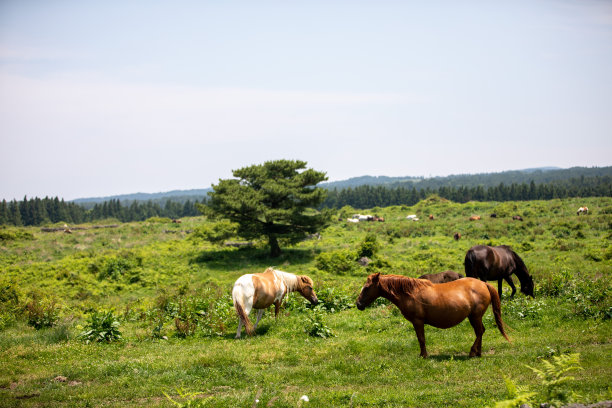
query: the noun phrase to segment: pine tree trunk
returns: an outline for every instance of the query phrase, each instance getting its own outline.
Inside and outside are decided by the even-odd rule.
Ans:
[[[270,255],[272,257],[279,257],[281,254],[281,249],[279,245],[278,241],[275,235],[269,235]]]

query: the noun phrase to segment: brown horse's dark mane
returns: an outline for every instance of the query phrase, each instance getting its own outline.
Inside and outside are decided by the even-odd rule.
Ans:
[[[410,278],[402,275],[380,275],[379,283],[382,290],[387,292],[395,296],[397,296],[402,293],[411,295],[415,292],[423,288],[433,286],[433,283],[427,280]]]

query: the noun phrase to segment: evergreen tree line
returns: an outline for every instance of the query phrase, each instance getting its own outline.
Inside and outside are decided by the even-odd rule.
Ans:
[[[340,208],[346,205],[358,208],[384,207],[394,205],[413,205],[433,194],[461,204],[470,201],[519,201],[577,197],[612,197],[612,177],[608,176],[582,177],[540,184],[534,182],[524,183],[500,184],[492,187],[442,186],[438,188],[392,187],[380,185],[376,186],[365,185],[340,189],[330,189],[321,207],[332,208]],[[25,198],[21,201],[9,201],[3,200],[0,204],[0,225],[33,226],[62,222],[76,224],[110,218],[116,219],[122,222],[141,221],[151,217],[166,217],[174,219],[189,216],[196,216],[201,214],[195,204],[206,202],[206,198],[182,203],[169,200],[162,203],[150,201],[133,201],[128,204],[122,204],[118,198],[96,204],[88,210],[82,205],[56,198]]]
[[[176,202],[169,200],[162,204],[150,201],[143,202],[133,201],[128,205],[124,205],[117,199],[95,204],[91,209],[87,209],[81,205],[70,202],[66,202],[62,199],[45,197],[45,199],[24,197],[22,201],[14,200],[10,202],[3,200],[0,204],[0,225],[33,226],[62,222],[70,224],[77,224],[110,218],[116,219],[122,222],[141,221],[151,217],[166,217],[174,219],[189,216],[196,216],[201,214],[196,206],[197,200],[192,201],[188,200],[183,203]],[[205,199],[200,202],[204,203]]]
[[[514,183],[507,185],[503,183],[492,187],[477,186],[473,187],[461,186],[454,187],[446,186],[435,188],[397,187],[364,185],[352,188],[337,189],[329,190],[328,195],[322,206],[329,208],[340,208],[346,205],[361,209],[399,205],[413,205],[430,195],[435,194],[452,201],[460,203],[471,201],[512,201],[545,200],[559,198],[582,197],[612,197],[612,177],[608,176],[584,177],[542,184],[536,184],[533,180],[529,183]]]

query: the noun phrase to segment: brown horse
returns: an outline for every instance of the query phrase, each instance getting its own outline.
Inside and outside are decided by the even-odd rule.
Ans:
[[[510,275],[515,274],[521,283],[521,292],[529,296],[534,297],[534,286],[532,277],[529,274],[526,266],[522,259],[509,247],[504,245],[492,247],[490,246],[477,245],[469,249],[466,254],[464,262],[465,272],[466,276],[471,277],[478,278],[484,281],[494,280],[498,280],[498,292],[501,297],[502,291],[502,280],[506,280],[512,290],[511,298],[515,295],[516,289]]]
[[[446,283],[434,284],[427,280],[415,279],[399,275],[381,275],[377,273],[369,276],[356,302],[357,308],[362,311],[376,299],[381,296],[389,300],[398,307],[405,318],[413,324],[420,347],[420,356],[427,357],[424,329],[425,324],[444,329],[452,327],[468,318],[476,334],[476,339],[470,350],[469,357],[481,356],[482,339],[485,329],[481,320],[490,303],[492,304],[495,321],[501,334],[509,341],[503,327],[501,316],[500,299],[494,288],[490,284],[471,278],[466,278]]]
[[[425,279],[431,282],[436,284],[449,282],[463,278],[464,276],[458,273],[451,270],[448,270],[443,272],[438,273],[426,274],[419,277],[418,279]]]
[[[274,304],[275,308],[275,319],[278,315],[280,306],[286,294],[290,292],[297,291],[305,298],[315,305],[319,302],[313,288],[313,282],[311,278],[305,275],[301,276],[296,275],[271,268],[267,268],[265,272],[261,273],[242,275],[235,283],[232,292],[233,303],[239,318],[239,322],[236,337],[240,339],[242,326],[243,324],[248,335],[253,335],[262,316],[265,309]],[[251,309],[258,309],[255,326],[253,326],[248,317]]]

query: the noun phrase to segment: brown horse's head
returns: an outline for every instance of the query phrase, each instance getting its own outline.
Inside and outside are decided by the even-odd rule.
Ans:
[[[371,274],[367,279],[356,302],[356,305],[359,310],[364,310],[368,306],[376,299],[380,296],[381,292],[380,291],[379,281],[380,277],[380,272],[375,274]]]
[[[318,305],[318,299],[313,289],[313,281],[310,277],[306,276],[298,276],[298,282],[299,282],[297,291],[313,305]]]

